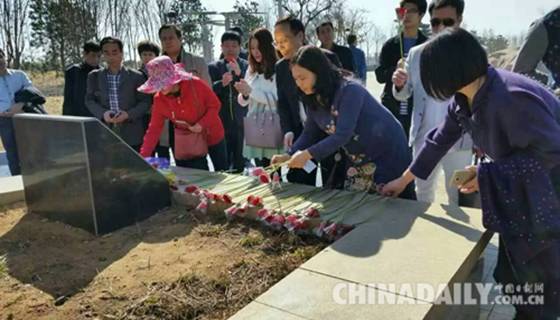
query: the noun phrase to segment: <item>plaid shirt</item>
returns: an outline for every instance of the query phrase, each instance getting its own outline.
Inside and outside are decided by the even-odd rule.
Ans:
[[[119,91],[120,75],[120,70],[119,73],[115,75],[108,72],[107,75],[108,91],[110,110],[114,112],[114,113],[118,113],[120,111],[119,104],[119,94],[118,89]]]

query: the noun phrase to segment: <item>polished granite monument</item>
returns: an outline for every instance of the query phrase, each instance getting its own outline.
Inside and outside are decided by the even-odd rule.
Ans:
[[[170,204],[170,192],[166,178],[145,162],[143,158],[101,122],[94,118],[53,116],[22,114],[14,117],[14,121],[26,201],[29,211],[53,220],[59,221],[84,229],[97,235],[108,233],[149,217]]]

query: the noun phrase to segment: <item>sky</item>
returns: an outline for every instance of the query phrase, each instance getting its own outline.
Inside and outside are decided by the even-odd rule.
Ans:
[[[559,5],[560,1],[554,0],[466,0],[466,6],[464,14],[464,20],[469,30],[473,29],[481,32],[486,29],[493,29],[496,34],[501,34],[505,36],[519,35],[527,30],[532,21]],[[385,32],[389,32],[394,18],[394,9],[398,4],[399,0],[346,0],[347,5],[353,8],[360,8],[368,11],[368,17],[377,25],[382,28]],[[224,11],[231,11],[235,0],[202,0],[202,2],[209,10]],[[422,22],[428,23],[429,19],[427,13]],[[266,1],[271,4],[273,0],[256,0],[259,2]]]

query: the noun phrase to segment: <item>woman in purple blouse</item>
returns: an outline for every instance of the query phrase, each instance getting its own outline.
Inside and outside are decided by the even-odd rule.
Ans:
[[[321,49],[313,46],[304,46],[298,50],[292,61],[292,74],[296,82],[301,100],[306,108],[307,117],[303,132],[295,142],[288,154],[274,156],[272,163],[290,160],[288,167],[293,168],[302,168],[311,159],[319,161],[333,154],[335,155],[336,166],[323,181],[337,181],[344,180],[344,190],[374,192],[377,185],[386,183],[398,177],[410,163],[411,157],[403,128],[390,112],[374,99],[362,85],[352,80],[345,79],[339,69],[332,65]],[[408,186],[400,196],[404,198],[415,199],[414,186]]]
[[[445,31],[430,41],[423,50],[421,58],[421,76],[423,85],[431,96],[442,100],[454,97],[444,122],[428,134],[423,148],[403,175],[383,187],[382,193],[389,196],[397,196],[415,177],[425,179],[444,155],[465,132],[470,133],[477,148],[482,151],[487,162],[478,166],[478,176],[459,187],[462,193],[473,193],[480,188],[484,226],[500,234],[500,248],[494,278],[505,286],[512,284],[516,287],[527,283],[537,286],[544,283],[544,305],[515,305],[517,313],[516,319],[556,319],[560,314],[560,214],[558,196],[560,189],[560,101],[549,91],[538,83],[523,76],[489,66],[486,53],[474,36],[462,29]]]

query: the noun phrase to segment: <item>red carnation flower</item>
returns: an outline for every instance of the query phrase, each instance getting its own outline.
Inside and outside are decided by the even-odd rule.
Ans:
[[[269,215],[264,217],[263,220],[264,221],[267,223],[271,224],[274,220],[276,216],[276,215],[271,214]]]
[[[186,187],[185,190],[188,193],[193,193],[198,190],[198,187],[194,185],[190,185]]]
[[[257,216],[262,219],[263,219],[270,215],[269,210],[265,208],[264,208],[257,210]]]
[[[207,190],[206,191],[205,189],[203,193],[205,197],[209,200],[214,200],[216,195],[213,193]]]
[[[286,223],[290,223],[292,224],[296,222],[299,218],[300,217],[294,214],[292,214],[290,215],[285,218],[286,222]]]
[[[270,183],[270,179],[268,175],[266,173],[264,174],[259,175],[259,181],[264,184],[266,184]]]
[[[232,197],[226,194],[223,194],[222,197],[223,197],[223,201],[228,204],[232,204],[233,203],[232,198]]]
[[[284,216],[282,215],[275,215],[273,218],[272,223],[278,225],[284,225],[284,224],[286,220]]]
[[[251,172],[251,175],[254,176],[260,176],[264,174],[266,174],[266,172],[263,168],[259,167],[254,168]]]
[[[237,216],[238,212],[238,208],[234,206],[231,207],[225,210],[226,217],[228,218],[232,218],[236,216]]]
[[[197,210],[204,211],[208,208],[208,202],[206,201],[201,201],[196,208]]]
[[[407,9],[405,8],[397,8],[395,9],[398,19],[402,21],[402,19],[403,21],[407,12]]]
[[[251,196],[253,195],[249,196],[247,201],[248,201],[249,204],[256,207],[257,206],[262,206],[263,204],[262,198],[257,196]]]
[[[307,230],[309,227],[308,222],[301,219],[299,219],[293,222],[287,229],[292,232],[302,231],[303,230]]]
[[[332,239],[336,237],[338,233],[338,225],[335,223],[333,223],[323,228],[323,231],[324,233],[327,237]]]
[[[318,218],[320,217],[320,213],[318,209],[314,208],[309,208],[304,212],[304,216],[308,218]]]

